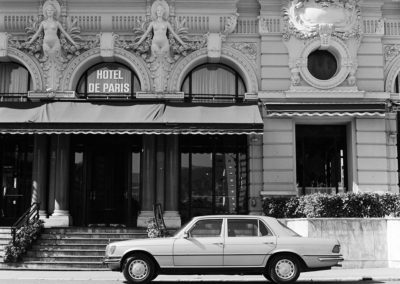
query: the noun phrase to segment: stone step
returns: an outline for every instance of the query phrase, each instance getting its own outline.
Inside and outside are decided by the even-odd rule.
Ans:
[[[37,261],[31,261],[33,262],[11,263],[0,263],[0,270],[49,270],[72,271],[103,271],[103,270],[107,271],[109,270],[106,266],[101,263],[95,263],[87,262],[89,263],[81,262],[73,263],[69,262],[59,263],[52,263]]]
[[[6,232],[1,233],[0,231],[0,239],[1,239],[5,238],[3,239],[9,238],[13,237],[12,236],[10,232],[6,233]]]
[[[96,238],[98,239],[78,238],[66,238],[64,239],[39,239],[36,243],[36,244],[43,245],[53,245],[53,246],[57,245],[78,244],[88,244],[105,245],[109,244],[111,242],[120,241],[123,239],[104,239]]]
[[[49,233],[49,232],[57,234],[60,233],[113,233],[117,234],[122,233],[131,233],[133,234],[138,233],[143,234],[147,234],[145,228],[124,228],[102,227],[65,227],[63,228],[46,228],[44,229],[44,233]]]
[[[41,236],[42,239],[55,239],[64,238],[62,239],[70,238],[74,238],[103,239],[125,239],[146,238],[147,236],[148,235],[141,233],[82,233],[75,232],[66,234],[47,233],[43,233]]]
[[[59,244],[56,246],[52,246],[35,243],[32,247],[33,250],[50,250],[50,249],[54,251],[61,250],[100,250],[105,251],[106,245],[107,244],[81,244],[77,243],[69,244]]]
[[[33,249],[28,251],[25,258],[23,259],[26,259],[26,257],[34,257],[38,258],[38,257],[42,258],[53,257],[62,257],[67,256],[65,257],[74,256],[81,256],[100,257],[104,257],[105,253],[105,249],[101,250],[79,249],[67,249],[69,250],[63,249],[65,250],[58,249],[54,250],[54,249]]]
[[[61,256],[41,257],[34,257],[24,256],[22,260],[26,263],[35,262],[41,261],[39,262],[48,263],[78,263],[91,263],[89,262],[98,263],[102,263],[104,256]]]
[[[9,227],[0,227],[0,234],[8,234],[6,233],[11,234],[11,228]]]

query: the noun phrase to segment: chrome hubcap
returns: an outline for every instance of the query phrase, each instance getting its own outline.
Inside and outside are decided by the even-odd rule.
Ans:
[[[147,277],[149,270],[147,263],[145,261],[138,259],[136,259],[132,261],[129,266],[129,273],[133,279],[138,280],[145,279],[143,278]]]
[[[278,261],[275,267],[275,271],[278,276],[282,279],[286,279],[287,280],[291,278],[295,275],[296,270],[295,266],[293,262],[287,259],[283,259]]]

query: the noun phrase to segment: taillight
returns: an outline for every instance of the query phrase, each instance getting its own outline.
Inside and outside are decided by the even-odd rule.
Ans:
[[[332,250],[333,253],[339,253],[340,251],[340,245],[335,245]]]

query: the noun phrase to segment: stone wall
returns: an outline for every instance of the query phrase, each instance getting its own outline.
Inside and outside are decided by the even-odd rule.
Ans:
[[[399,239],[400,231],[400,218],[370,218],[366,219],[354,218],[345,218],[341,219],[327,218],[321,218],[319,219],[287,219],[283,220],[288,226],[301,235],[307,237],[313,237],[338,239],[341,245],[341,251],[345,260],[342,264],[344,268],[383,268],[387,267],[394,268],[400,268],[400,243]]]

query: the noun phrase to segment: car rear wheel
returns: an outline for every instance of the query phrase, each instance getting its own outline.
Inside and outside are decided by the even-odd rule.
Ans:
[[[297,258],[291,255],[278,255],[273,258],[271,263],[268,269],[268,273],[272,281],[279,284],[283,283],[286,284],[294,283],[298,278],[300,274],[300,267]]]
[[[137,254],[130,257],[126,260],[123,271],[124,276],[126,280],[130,283],[148,283],[154,278],[155,272],[155,266],[153,260],[147,256],[143,254]]]

